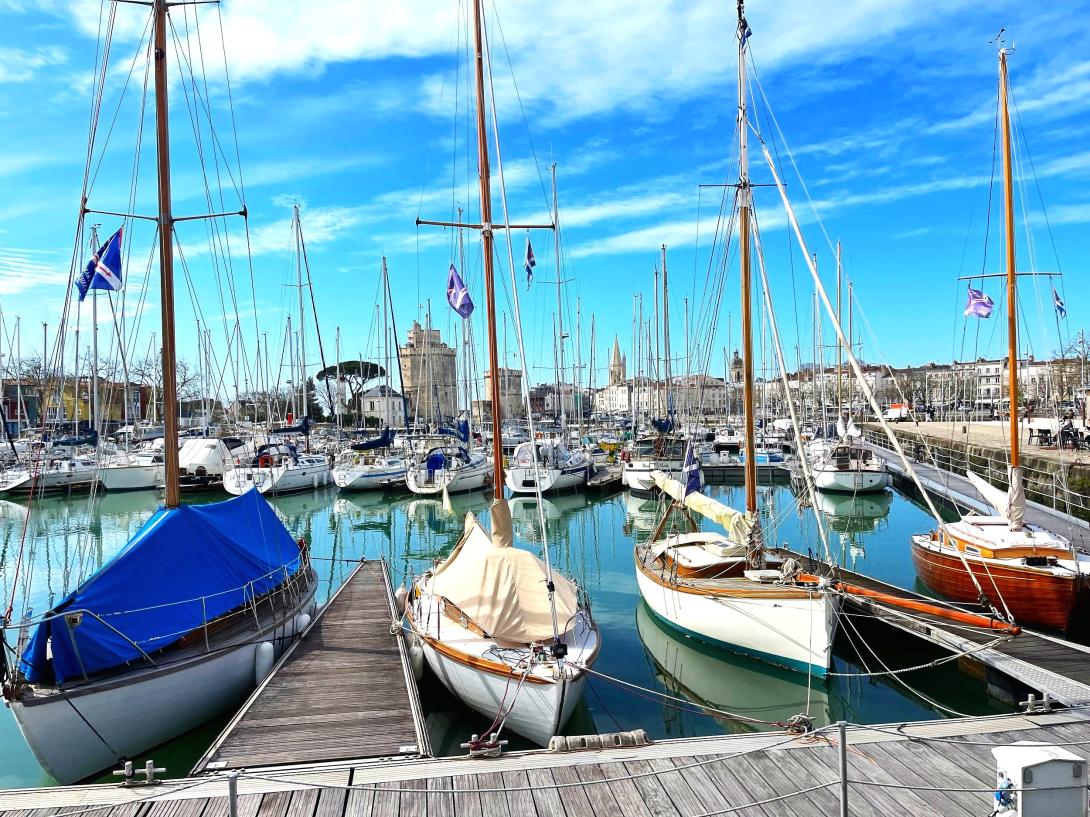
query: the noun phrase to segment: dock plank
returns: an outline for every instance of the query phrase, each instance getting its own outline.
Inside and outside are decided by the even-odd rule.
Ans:
[[[283,657],[271,676],[258,688],[193,771],[249,768],[307,762],[320,762],[427,753],[427,735],[405,669],[399,635],[391,634],[391,589],[382,561],[361,562],[322,610],[304,637]]]

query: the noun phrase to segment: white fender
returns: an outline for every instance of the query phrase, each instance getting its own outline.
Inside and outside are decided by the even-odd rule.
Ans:
[[[418,638],[413,635],[409,648],[409,657],[410,665],[414,678],[418,681],[422,679],[424,668],[424,662],[425,658],[423,648]]]
[[[273,666],[275,653],[274,647],[271,642],[266,641],[258,644],[255,653],[255,684],[260,684],[268,675],[271,671]]]
[[[305,612],[300,612],[295,618],[295,627],[294,634],[297,635],[303,632],[310,623],[311,621],[311,616]]]
[[[396,591],[394,595],[395,607],[399,615],[404,616],[409,595],[408,589],[404,586],[400,586]]]

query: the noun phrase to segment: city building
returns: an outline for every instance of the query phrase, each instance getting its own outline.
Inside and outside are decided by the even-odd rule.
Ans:
[[[522,396],[522,374],[521,370],[509,368],[499,368],[498,374],[502,417],[506,419],[512,418],[523,419],[527,416]],[[486,416],[491,416],[491,371],[487,369],[484,373],[484,390],[482,395]]]
[[[405,398],[395,390],[383,384],[374,387],[363,393],[359,398],[362,409],[362,416],[366,425],[397,427],[404,425],[405,411]]]

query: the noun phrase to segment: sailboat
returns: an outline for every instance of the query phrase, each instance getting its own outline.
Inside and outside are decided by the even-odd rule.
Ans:
[[[478,739],[470,741],[470,752],[499,752],[496,734],[505,727],[542,746],[561,730],[580,699],[589,667],[599,654],[599,632],[574,582],[552,571],[547,543],[543,543],[543,559],[515,546],[511,510],[503,494],[502,446],[494,443],[492,453],[495,472],[494,499],[490,509],[490,533],[473,514],[466,514],[463,535],[450,555],[414,582],[405,618],[432,671],[453,694],[491,722]],[[495,311],[494,252],[486,111],[484,56],[489,53],[480,0],[474,0],[473,11],[477,133],[482,243],[490,373],[490,393],[493,428],[503,428]]]
[[[643,599],[656,616],[685,635],[750,656],[819,676],[825,675],[830,665],[840,599],[823,580],[800,575],[796,565],[764,549],[757,505],[757,473],[751,297],[751,220],[752,194],[748,171],[748,134],[746,48],[751,35],[744,16],[744,3],[738,2],[739,180],[737,185],[743,360],[745,512],[737,511],[701,493],[696,459],[690,446],[686,456],[684,484],[659,471],[653,472],[654,483],[672,500],[650,539],[634,547],[637,582]],[[728,533],[701,531],[692,516],[693,511],[722,525]],[[687,523],[676,533],[666,527],[675,513]]]
[[[1024,520],[1026,502],[1020,463],[1020,450],[1017,316],[1018,312],[1011,131],[1008,103],[1008,48],[999,46],[999,107],[1003,160],[1008,336],[1010,462],[1008,489],[1005,493],[971,471],[966,475],[995,510],[994,516],[968,514],[955,522],[945,523],[932,532],[911,537],[912,556],[918,577],[935,592],[956,601],[977,602],[983,599],[1018,622],[1066,631],[1080,591],[1090,575],[1090,556],[1079,552],[1068,539]]]
[[[404,486],[407,464],[402,457],[394,455],[390,450],[396,436],[388,424],[378,436],[352,443],[339,453],[332,470],[332,481],[343,491],[381,490]],[[382,348],[385,382],[377,389],[382,406],[383,419],[388,423],[391,419],[388,415],[389,399],[394,393],[390,385],[390,332],[389,321],[384,320]],[[386,258],[383,256],[381,268],[384,313],[388,307],[392,313]],[[401,398],[402,411],[407,412],[405,401]],[[400,389],[404,390],[403,377]],[[405,427],[409,425],[405,416]]]
[[[309,266],[306,261],[299,205],[294,205],[292,226],[295,249],[299,296],[299,367],[295,374],[300,392],[301,419],[293,425],[272,429],[266,442],[257,446],[253,458],[226,472],[223,477],[223,487],[229,494],[240,495],[252,489],[268,495],[279,495],[325,487],[331,483],[331,463],[325,455],[309,453],[309,440],[311,420],[307,413],[308,398],[303,289],[312,285],[309,281]],[[302,453],[293,440],[301,436],[306,440],[306,448]],[[308,279],[304,284],[304,268]],[[289,423],[294,419],[289,415]]]
[[[862,434],[853,421],[839,418],[836,425],[837,437],[835,441],[818,440],[811,442],[807,453],[811,458],[811,465],[815,487],[822,491],[853,493],[851,494],[882,492],[892,484],[892,478],[883,461],[862,443]]]
[[[2,645],[3,694],[28,744],[45,770],[63,784],[78,781],[151,749],[235,705],[270,670],[277,656],[308,623],[315,609],[316,577],[303,544],[296,542],[264,498],[255,492],[217,504],[185,507],[179,504],[178,431],[173,269],[175,220],[171,204],[167,93],[167,12],[170,1],[152,0],[153,35],[147,45],[153,52],[158,168],[158,242],[162,299],[165,502],[119,553],[42,615],[12,623],[10,607],[4,620],[4,635],[16,634],[16,662],[8,663],[9,644]]]

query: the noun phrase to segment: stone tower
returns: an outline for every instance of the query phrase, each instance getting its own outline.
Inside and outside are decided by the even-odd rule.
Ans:
[[[743,373],[743,362],[738,350],[736,349],[730,365],[730,376],[731,382],[738,383],[742,383]]]
[[[617,385],[626,381],[626,359],[621,353],[617,336],[615,334],[615,338],[609,368],[609,385]]]

